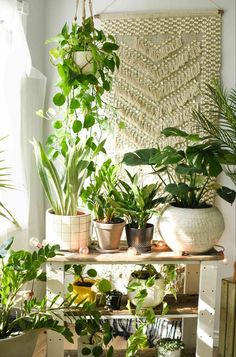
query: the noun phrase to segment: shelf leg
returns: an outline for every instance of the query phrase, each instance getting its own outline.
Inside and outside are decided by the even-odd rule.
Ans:
[[[217,278],[217,262],[213,261],[204,261],[200,263],[200,274],[199,297],[198,312],[197,335],[197,340],[196,357],[213,357],[213,345],[214,333],[215,311],[216,286]]]
[[[55,302],[55,307],[60,305],[60,304],[64,299],[65,295],[64,286],[65,275],[64,272],[64,263],[56,262],[49,262],[46,264],[47,280],[47,286],[46,290],[47,298],[50,302],[56,295],[60,295],[59,299]],[[47,333],[47,357],[64,357],[64,337],[56,332],[48,330]],[[60,309],[57,313],[61,318],[60,323],[62,324],[64,320],[64,313]]]

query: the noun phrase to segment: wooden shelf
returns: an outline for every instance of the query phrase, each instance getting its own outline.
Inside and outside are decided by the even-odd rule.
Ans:
[[[198,311],[198,294],[177,294],[177,300],[171,295],[167,295],[164,300],[168,303],[169,310],[166,317],[197,317]],[[111,310],[107,309],[103,306],[104,307],[98,307],[98,309],[104,317],[108,318],[117,318],[115,319],[129,318],[134,317],[130,313],[126,307],[127,301],[127,296],[123,296],[122,302],[120,310]],[[157,316],[161,316],[162,310],[162,304],[161,304],[155,308],[154,311]],[[80,310],[73,312],[73,315],[80,314]],[[69,310],[66,314],[70,315]],[[134,313],[134,308],[133,311]]]
[[[94,249],[90,249],[90,253],[86,255],[73,252],[59,252],[62,254],[49,259],[48,262],[63,262],[64,264],[75,263],[77,262],[82,263],[110,264],[120,264],[147,263],[154,264],[159,262],[164,263],[185,263],[207,261],[216,261],[224,259],[224,255],[214,250],[210,251],[205,254],[193,255],[179,255],[171,251],[167,252],[159,252],[154,250],[150,253],[141,254],[137,255],[131,255],[127,253],[127,248],[122,247],[120,252],[114,253],[100,253]]]

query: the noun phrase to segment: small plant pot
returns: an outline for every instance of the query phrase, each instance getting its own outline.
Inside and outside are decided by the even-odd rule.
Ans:
[[[122,293],[118,291],[114,290],[113,291],[106,293],[106,306],[110,309],[115,310],[119,310],[121,306]]]
[[[120,245],[120,241],[122,232],[125,225],[125,223],[122,219],[121,222],[117,223],[101,223],[103,222],[94,221],[94,225],[97,237],[98,243],[100,249],[105,251],[110,250],[118,250]]]
[[[82,74],[93,74],[93,59],[92,52],[90,51],[75,51],[73,55],[74,62],[77,64],[80,69]]]
[[[163,349],[158,347],[157,349],[157,353],[156,356],[159,357],[181,357],[181,350],[167,351],[163,351]]]
[[[132,228],[128,223],[125,228],[126,230],[127,241],[128,247],[134,247],[136,248],[138,253],[144,253],[151,252],[152,241],[153,237],[154,228],[153,224],[148,223],[146,228],[139,229],[137,228]]]
[[[3,357],[17,357],[21,356],[28,357],[32,357],[36,344],[39,333],[40,330],[30,330],[18,336],[10,337],[3,339],[0,340],[0,356]]]
[[[83,283],[81,279],[78,279],[73,282],[73,290],[72,294],[73,296],[78,295],[75,301],[75,303],[79,304],[80,303],[83,301],[83,302],[88,301],[92,303],[96,301],[96,293],[92,290],[92,286],[96,283],[96,280],[88,278],[85,278]]]

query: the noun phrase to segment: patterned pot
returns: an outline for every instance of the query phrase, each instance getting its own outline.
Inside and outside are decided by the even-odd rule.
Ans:
[[[89,357],[93,357],[98,355],[100,356],[102,355],[98,353],[97,349],[99,348],[100,352],[102,352],[102,339],[99,339],[96,343],[92,344],[89,344],[88,337],[89,336],[79,336],[77,340],[78,342],[78,357],[82,357],[85,356]]]
[[[46,215],[46,240],[50,245],[59,244],[61,250],[77,251],[81,248],[88,247],[90,243],[91,223],[91,213],[83,208],[78,208],[78,215],[74,216],[63,216],[54,214],[52,209],[47,210]]]
[[[157,357],[181,357],[181,350],[168,351],[164,352],[163,353],[163,349],[159,347],[157,349]]]
[[[213,248],[220,238],[225,228],[223,216],[217,207],[213,206],[206,208],[193,209],[187,208],[182,208],[169,205],[164,211],[159,220],[159,230],[161,235],[169,247],[176,252],[203,253]]]

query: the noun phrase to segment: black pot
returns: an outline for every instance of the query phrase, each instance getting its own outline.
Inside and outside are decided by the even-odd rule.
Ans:
[[[106,306],[111,309],[114,310],[119,310],[121,305],[122,293],[118,291],[114,290],[113,291],[106,293]]]
[[[125,227],[127,239],[128,247],[134,247],[136,248],[138,253],[142,253],[151,252],[152,240],[153,239],[154,225],[149,223],[147,223],[146,228],[139,229],[137,228],[131,228],[129,224]]]

